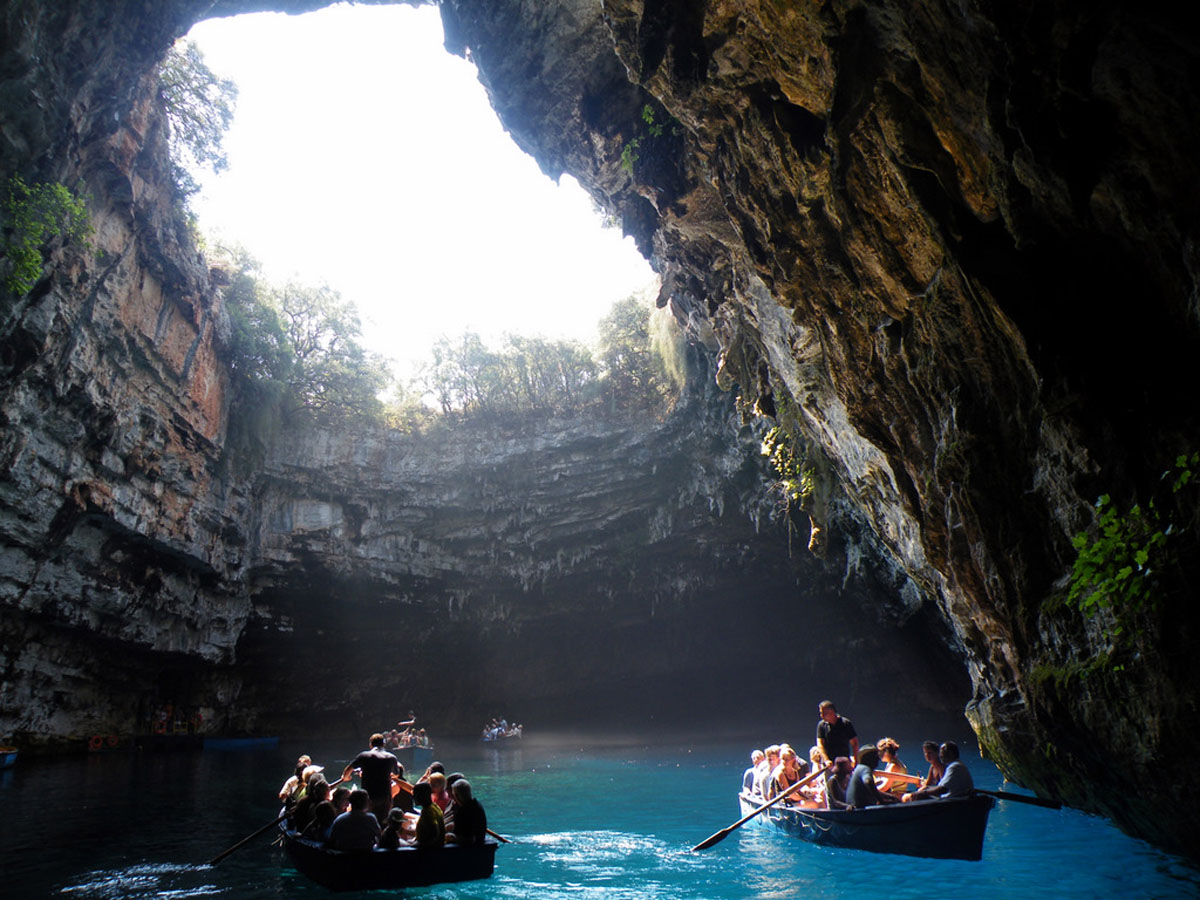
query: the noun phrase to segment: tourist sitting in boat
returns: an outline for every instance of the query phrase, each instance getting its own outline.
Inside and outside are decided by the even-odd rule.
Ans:
[[[486,814],[481,804],[474,798],[470,783],[464,777],[453,782],[452,789],[454,800],[453,806],[454,812],[453,827],[447,826],[446,842],[467,845],[485,843],[487,831]]]
[[[456,772],[446,776],[446,790],[449,798],[449,802],[443,809],[444,824],[447,835],[454,831],[454,821],[458,806],[457,799],[453,789],[454,785],[460,780],[464,780],[465,776],[461,773]]]
[[[882,771],[901,775],[905,775],[908,771],[906,767],[898,758],[899,743],[888,736],[878,741],[876,745],[879,753]],[[890,778],[877,779],[877,785],[881,791],[890,793],[898,797],[904,795],[907,791],[908,781]]]
[[[944,774],[945,767],[939,757],[939,747],[937,743],[932,741],[925,741],[922,746],[924,758],[929,764],[929,769],[927,774],[920,784],[921,789],[939,783]]]
[[[392,799],[393,809],[398,808],[405,812],[413,812],[412,795],[412,787],[405,778],[405,770],[403,764],[398,764],[398,772],[392,776]]]
[[[957,745],[951,741],[946,741],[939,749],[939,757],[945,768],[944,774],[936,785],[924,787],[913,793],[905,795],[902,799],[906,801],[912,801],[938,797],[949,799],[970,796],[974,790],[973,779],[965,764],[961,762]]]
[[[405,812],[398,808],[394,807],[389,813],[387,823],[382,830],[377,841],[377,846],[382,849],[396,849],[403,843],[407,843],[407,835],[405,834],[406,818]]]
[[[415,841],[417,846],[426,848],[443,846],[445,838],[444,819],[440,808],[433,801],[431,789],[428,782],[422,782],[414,786],[413,801],[421,810],[416,825]]]
[[[301,777],[305,769],[313,764],[309,755],[302,755],[298,758],[295,768],[294,774],[286,780],[279,792],[279,802],[286,804],[293,803],[298,800],[298,796],[293,796],[299,793],[301,785]]]
[[[329,799],[330,787],[324,776],[318,773],[314,775],[309,779],[305,793],[296,806],[291,817],[293,830],[303,833],[314,819],[316,806]]]
[[[753,794],[765,798],[771,774],[779,764],[781,747],[777,743],[767,747],[765,751],[765,758],[756,770]]]
[[[427,782],[432,774],[437,773],[445,774],[445,769],[444,765],[441,761],[435,760],[429,764],[422,775],[418,780],[418,783]]]
[[[299,785],[293,792],[292,796],[294,802],[298,802],[306,795],[310,782],[315,776],[319,776],[323,779],[324,766],[309,764],[301,771]]]
[[[766,800],[772,799],[787,790],[800,781],[808,774],[808,761],[801,761],[792,747],[785,745],[780,750],[780,763],[772,773],[768,783]],[[800,798],[793,795],[795,801],[799,802]]]
[[[302,836],[308,839],[323,843],[328,841],[331,827],[338,815],[337,811],[333,802],[326,800],[316,805],[312,820],[302,832]]]
[[[443,813],[451,803],[451,798],[447,788],[447,779],[445,774],[441,772],[432,772],[429,777],[427,782],[431,789],[433,801]]]
[[[846,809],[850,807],[847,801],[847,792],[854,767],[848,757],[839,757],[834,760],[833,767],[828,774],[825,787],[825,807],[832,810]]]
[[[756,749],[751,752],[751,766],[744,771],[742,782],[742,790],[746,793],[753,793],[756,769],[765,759],[765,753],[760,749]]]
[[[351,789],[343,786],[339,786],[330,793],[330,800],[334,808],[337,816],[347,811],[349,807],[349,797]]]
[[[846,795],[846,801],[851,809],[862,809],[867,807],[899,802],[899,798],[892,794],[880,791],[875,782],[874,773],[880,762],[880,755],[875,745],[868,745],[859,750],[858,763],[852,773]]]
[[[369,811],[371,798],[367,791],[360,789],[351,791],[349,810],[336,818],[330,829],[329,846],[334,849],[348,851],[368,851],[374,849],[380,830],[377,818]]]

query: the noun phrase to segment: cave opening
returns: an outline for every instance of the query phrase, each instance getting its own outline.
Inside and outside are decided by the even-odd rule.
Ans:
[[[442,20],[437,5],[342,5],[296,15],[268,12],[205,20],[194,26],[184,40],[196,42],[214,73],[238,85],[237,111],[224,142],[229,165],[223,172],[194,171],[202,189],[190,202],[211,244],[243,244],[273,280],[293,279],[328,284],[357,306],[364,323],[363,343],[409,377],[425,364],[438,337],[473,331],[494,347],[509,333],[593,341],[597,322],[617,300],[654,289],[655,275],[634,244],[570,175],[549,177],[501,126],[472,62],[445,50]]]
[[[599,318],[605,307],[652,274],[630,240],[616,241],[617,229],[601,227],[593,202],[568,176],[557,189],[502,129],[471,64],[447,54],[436,7],[333,7],[299,16],[264,13],[201,22],[190,32],[215,70],[239,83],[241,111],[229,135],[230,171],[205,181],[195,205],[203,227],[209,219],[240,230],[251,253],[262,243],[285,264],[306,263],[361,302],[376,349],[427,346],[455,320],[464,328],[499,331],[493,316],[535,329],[565,308],[574,320]],[[560,597],[595,593],[578,575],[532,596],[505,585],[492,591],[492,604],[543,610],[505,627],[479,625],[464,646],[514,713],[523,702],[544,717],[568,721],[578,714],[578,698],[562,687],[565,680],[589,697],[589,718],[619,729],[638,719],[652,728],[694,723],[695,709],[675,699],[699,691],[724,708],[725,721],[748,728],[775,704],[744,701],[755,679],[755,640],[720,638],[730,596],[742,595],[743,613],[768,622],[787,615],[796,601],[806,609],[828,604],[836,583],[792,559],[776,528],[757,553],[760,569],[727,567],[693,594],[692,635],[673,618],[622,609],[608,598],[593,597],[598,615],[620,614],[577,679],[565,678],[562,632],[579,629]],[[253,590],[259,604],[275,613],[253,618],[238,647],[238,665],[279,674],[271,685],[303,682],[304,661],[333,636],[357,661],[340,669],[347,683],[376,683],[371,662],[384,646],[400,644],[405,627],[437,631],[429,612],[406,616],[400,628],[380,611],[398,597],[472,595],[445,572],[431,578],[397,570],[332,579],[319,557],[304,550],[297,569]],[[969,695],[965,677],[950,654],[911,652],[931,634],[925,613],[909,621],[902,648],[889,655],[890,665],[914,670],[917,718],[952,713]],[[241,695],[246,705],[278,713],[273,724],[256,718],[256,727],[319,729],[324,718],[309,713],[337,702],[320,687],[303,697]],[[421,707],[423,697],[437,697],[445,719],[460,724],[478,713],[479,700],[420,676],[406,685],[398,706]],[[644,558],[618,557],[637,593],[671,593],[648,573],[655,558],[676,569],[689,552],[677,545],[675,560],[660,547],[643,549]],[[305,628],[319,611],[323,597],[361,621]],[[848,672],[833,679],[860,684],[860,708],[883,711],[859,676]],[[832,651],[807,663],[814,677],[823,666],[855,668]],[[414,650],[407,669],[436,669],[436,656]],[[622,671],[629,656],[662,657],[656,664]],[[836,611],[812,614],[830,632],[838,631]],[[275,616],[295,625],[290,642],[281,643]],[[797,568],[821,588],[797,591]],[[387,701],[355,718],[387,717]],[[711,378],[704,362],[692,363],[701,378]],[[724,542],[746,540],[739,525]],[[601,116],[605,98],[596,97],[592,117]],[[371,705],[370,691],[361,691],[358,703]],[[259,193],[259,187],[282,187],[278,194]],[[781,727],[796,714],[776,715]],[[381,262],[383,275],[366,273]]]

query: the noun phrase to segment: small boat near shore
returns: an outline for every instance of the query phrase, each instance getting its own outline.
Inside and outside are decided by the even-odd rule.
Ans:
[[[856,810],[833,810],[782,805],[766,810],[756,817],[761,824],[815,844],[876,852],[940,859],[980,860],[989,813],[997,801],[991,796],[974,794],[963,798],[926,800],[869,807]],[[761,799],[742,792],[738,798],[743,816],[753,813],[762,803]]]
[[[498,842],[491,838],[479,845],[449,845],[435,848],[401,847],[397,849],[351,852],[328,849],[324,845],[301,837],[294,831],[284,832],[285,849],[296,869],[320,885],[334,891],[394,889],[463,881],[485,879],[492,875]]]
[[[16,748],[11,746],[0,746],[0,769],[6,769],[12,767],[16,762],[20,751]]]

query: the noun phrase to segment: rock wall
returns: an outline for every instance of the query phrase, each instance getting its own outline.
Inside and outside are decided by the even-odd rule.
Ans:
[[[290,435],[260,470],[226,454],[230,382],[222,354],[228,329],[219,295],[175,197],[152,70],[163,51],[206,4],[123,5],[107,3],[7,3],[2,21],[4,122],[0,159],[29,182],[58,180],[86,194],[94,232],[91,247],[51,240],[42,277],[27,295],[4,297],[0,318],[0,647],[0,730],[31,747],[147,733],[167,706],[204,732],[360,733],[390,720],[402,704],[417,707],[443,728],[472,729],[501,705],[547,723],[588,717],[633,726],[694,716],[675,699],[690,688],[725,706],[722,720],[761,718],[761,708],[742,702],[752,658],[775,648],[766,624],[806,610],[810,629],[835,627],[841,614],[824,608],[832,596],[859,610],[871,586],[870,554],[859,554],[833,579],[788,549],[787,527],[767,486],[754,432],[739,431],[728,399],[706,390],[667,422],[526,422],[522,433],[449,429],[414,440],[374,433]],[[914,712],[944,712],[961,692],[945,653],[934,665],[916,649],[862,643],[904,677]],[[817,632],[828,652],[811,656],[810,668],[850,653],[833,630]],[[896,628],[921,629],[920,609],[897,607]],[[866,687],[870,671],[842,679],[845,703]],[[727,639],[731,596],[751,622]]]
[[[919,641],[897,639],[937,625],[918,610],[895,609],[886,628],[855,629],[850,622],[877,618],[878,580],[891,577],[866,565],[830,576],[798,545],[791,553],[782,500],[764,477],[757,430],[737,427],[728,399],[709,392],[661,422],[609,422],[592,416],[540,423],[466,424],[419,436],[311,434],[282,448],[269,460],[257,499],[261,516],[251,572],[256,614],[238,649],[238,671],[246,684],[237,705],[259,711],[262,728],[309,731],[323,727],[374,728],[410,708],[439,727],[472,730],[499,710],[522,721],[648,732],[664,726],[696,725],[698,697],[715,727],[808,728],[808,719],[836,671],[839,694],[879,728],[944,712],[964,686],[949,653],[928,655]],[[874,685],[886,673],[911,699],[901,717],[874,699]],[[788,684],[785,701],[767,685]],[[786,678],[773,674],[787,660]]]
[[[1167,811],[1152,799],[1130,803],[1113,768],[1189,784],[1179,747],[1197,700],[1183,666],[1196,629],[1185,591],[1162,598],[1133,651],[1118,652],[1106,629],[1054,602],[1075,556],[1069,539],[1093,520],[1092,502],[1103,492],[1144,500],[1166,466],[1196,445],[1196,406],[1178,402],[1171,387],[1196,381],[1196,179],[1186,159],[1197,147],[1196,40],[1152,5],[1048,3],[676,2],[631,0],[525,5],[447,0],[447,46],[476,60],[503,121],[548,172],[571,171],[623,220],[665,276],[661,301],[721,351],[721,382],[736,385],[763,411],[793,423],[828,461],[835,481],[903,569],[941,608],[966,654],[975,695],[967,711],[989,753],[1019,782],[1112,816],[1130,830],[1194,852],[1191,799]],[[1194,569],[1194,530],[1185,553]]]
[[[5,670],[0,698],[5,730],[48,735],[108,733],[116,721],[134,719],[139,701],[120,685],[125,677],[154,683],[169,659],[229,660],[248,616],[240,580],[247,510],[243,493],[219,475],[229,379],[220,355],[221,312],[203,261],[176,206],[152,67],[179,28],[178,22],[138,18],[118,4],[12,3],[2,13],[4,139],[0,144],[3,174],[76,186],[87,196],[94,231],[89,248],[55,239],[45,249],[45,273],[25,296],[4,295],[0,311],[0,501],[3,523],[0,574],[0,630]],[[80,653],[80,634],[96,650]]]
[[[506,127],[549,173],[570,172],[621,219],[664,276],[662,302],[721,358],[718,380],[806,436],[823,479],[813,515],[864,526],[857,545],[831,541],[834,561],[876,546],[909,611],[936,604],[952,645],[963,652],[974,693],[968,712],[986,748],[1017,781],[1114,818],[1136,834],[1196,854],[1197,807],[1181,752],[1197,700],[1187,673],[1196,615],[1173,594],[1158,602],[1132,655],[1118,658],[1103,626],[1052,602],[1075,556],[1069,538],[1092,521],[1096,496],[1144,497],[1174,455],[1195,449],[1197,410],[1174,390],[1196,382],[1197,148],[1196,36],[1155,4],[1044,2],[675,2],[671,0],[445,0],[447,48],[471,56]],[[53,692],[62,672],[38,676],[43,655],[23,635],[97,634],[161,660],[256,660],[265,673],[276,654],[267,638],[302,570],[309,579],[360,549],[371,503],[343,482],[336,502],[234,483],[219,467],[224,402],[219,301],[167,202],[149,72],[169,42],[200,17],[259,8],[313,8],[313,2],[4,3],[1,160],[7,171],[89,187],[101,258],[51,246],[46,276],[28,296],[4,300],[4,638],[21,662],[5,669],[5,704],[16,681]],[[369,583],[346,597],[402,597],[431,586],[454,597],[453,561],[402,576],[374,564],[387,556],[374,546]],[[411,533],[391,519],[410,502],[398,485],[371,528],[403,559]],[[104,600],[147,594],[133,615],[82,600],[86,584],[126,584]],[[1127,797],[1127,782],[1184,784],[1183,795]],[[513,621],[502,600],[463,607],[498,624]],[[537,586],[538,567],[517,555],[514,570]],[[274,531],[245,507],[279,509]],[[325,562],[297,534],[308,520]],[[261,586],[255,613],[248,608],[247,574]],[[509,547],[502,527],[490,540],[497,554]]]

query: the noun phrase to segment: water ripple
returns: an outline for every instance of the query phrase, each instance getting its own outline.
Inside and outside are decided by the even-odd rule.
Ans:
[[[214,896],[223,893],[215,884],[185,884],[205,875],[212,867],[206,866],[163,864],[142,864],[114,870],[102,870],[89,873],[87,880],[61,888],[58,894],[92,900],[134,900],[141,898],[154,898],[158,900],[185,900],[189,898]]]

